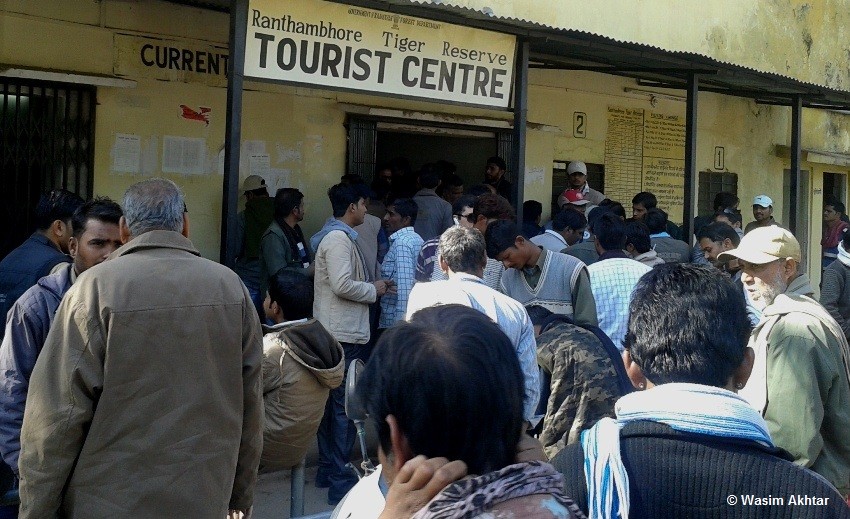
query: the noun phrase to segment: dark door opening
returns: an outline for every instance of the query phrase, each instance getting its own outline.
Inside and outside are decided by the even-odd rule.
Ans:
[[[419,122],[351,117],[347,124],[348,132],[347,173],[359,174],[367,183],[372,181],[376,166],[387,163],[402,156],[409,162],[411,171],[415,172],[425,164],[446,161],[455,165],[457,174],[463,181],[466,188],[483,182],[486,159],[492,156],[498,156],[504,159],[508,166],[506,179],[513,181],[511,166],[513,133],[508,129],[489,130],[485,128],[456,125],[431,125]]]
[[[398,157],[405,157],[410,163],[413,171],[417,171],[422,165],[443,160],[455,165],[457,175],[463,179],[465,188],[482,182],[486,159],[498,154],[498,143],[495,135],[491,133],[473,136],[453,135],[437,135],[378,130],[377,134],[376,153],[376,164],[386,163]]]
[[[88,199],[92,194],[94,152],[93,148],[95,99],[95,87],[0,78],[0,259],[17,246],[34,230],[33,212],[40,195],[56,188],[64,188]]]

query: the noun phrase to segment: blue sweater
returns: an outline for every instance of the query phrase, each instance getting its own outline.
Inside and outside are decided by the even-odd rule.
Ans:
[[[17,475],[18,472],[18,457],[20,450],[20,435],[28,389],[29,380],[48,333],[61,300],[72,284],[72,273],[73,265],[69,265],[58,272],[40,279],[37,284],[25,292],[13,305],[6,321],[6,333],[0,346],[0,451],[4,460]]]
[[[7,313],[18,298],[41,278],[49,274],[54,267],[63,262],[70,262],[70,258],[59,250],[42,234],[34,233],[21,245],[9,253],[0,263],[0,318],[5,322]],[[0,339],[2,339],[4,332],[0,330]]]

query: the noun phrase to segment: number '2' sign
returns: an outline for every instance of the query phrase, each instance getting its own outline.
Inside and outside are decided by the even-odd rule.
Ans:
[[[586,129],[587,117],[584,112],[574,112],[573,129],[573,136],[576,138],[586,138]]]

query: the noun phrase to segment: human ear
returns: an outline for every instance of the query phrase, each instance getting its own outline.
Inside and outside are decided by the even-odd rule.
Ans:
[[[634,387],[641,390],[645,389],[647,384],[647,380],[642,371],[642,370],[632,358],[629,350],[625,350],[622,355],[627,374]]]
[[[738,368],[734,372],[732,378],[733,387],[737,390],[743,389],[747,382],[753,370],[755,359],[755,354],[753,349],[749,347],[746,347],[742,361]]]
[[[391,451],[393,455],[394,472],[398,473],[407,461],[413,458],[414,456],[410,449],[407,439],[400,427],[395,416],[391,414],[386,417],[390,430]]]
[[[122,244],[126,244],[128,242],[132,239],[132,235],[127,224],[125,217],[121,215],[119,222],[119,238]]]

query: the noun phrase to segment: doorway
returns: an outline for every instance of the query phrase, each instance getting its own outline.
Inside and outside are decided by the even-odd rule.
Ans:
[[[834,173],[824,172],[823,177],[824,186],[823,189],[823,194],[824,206],[830,201],[836,201],[842,203],[846,209],[847,201],[847,178],[846,174],[840,173]]]
[[[419,170],[424,164],[445,161],[454,165],[458,176],[462,179],[466,188],[473,185],[482,183],[486,159],[499,153],[496,136],[493,132],[467,132],[438,135],[388,129],[382,129],[380,124],[377,134],[376,164],[383,164],[401,156],[408,160],[413,171]]]
[[[34,229],[34,209],[40,196],[53,189],[64,188],[85,198],[91,198],[93,181],[95,87],[0,78],[0,230],[0,258],[19,245]]]
[[[512,151],[512,132],[508,129],[489,130],[485,128],[459,125],[439,125],[422,122],[391,119],[380,120],[361,117],[351,117],[348,122],[348,166],[347,173],[359,174],[367,183],[373,179],[376,166],[400,157],[406,159],[412,172],[416,172],[425,164],[445,161],[454,165],[458,176],[463,180],[465,189],[483,182],[486,159],[492,156],[500,156],[509,165],[505,177],[512,181],[510,168]]]

